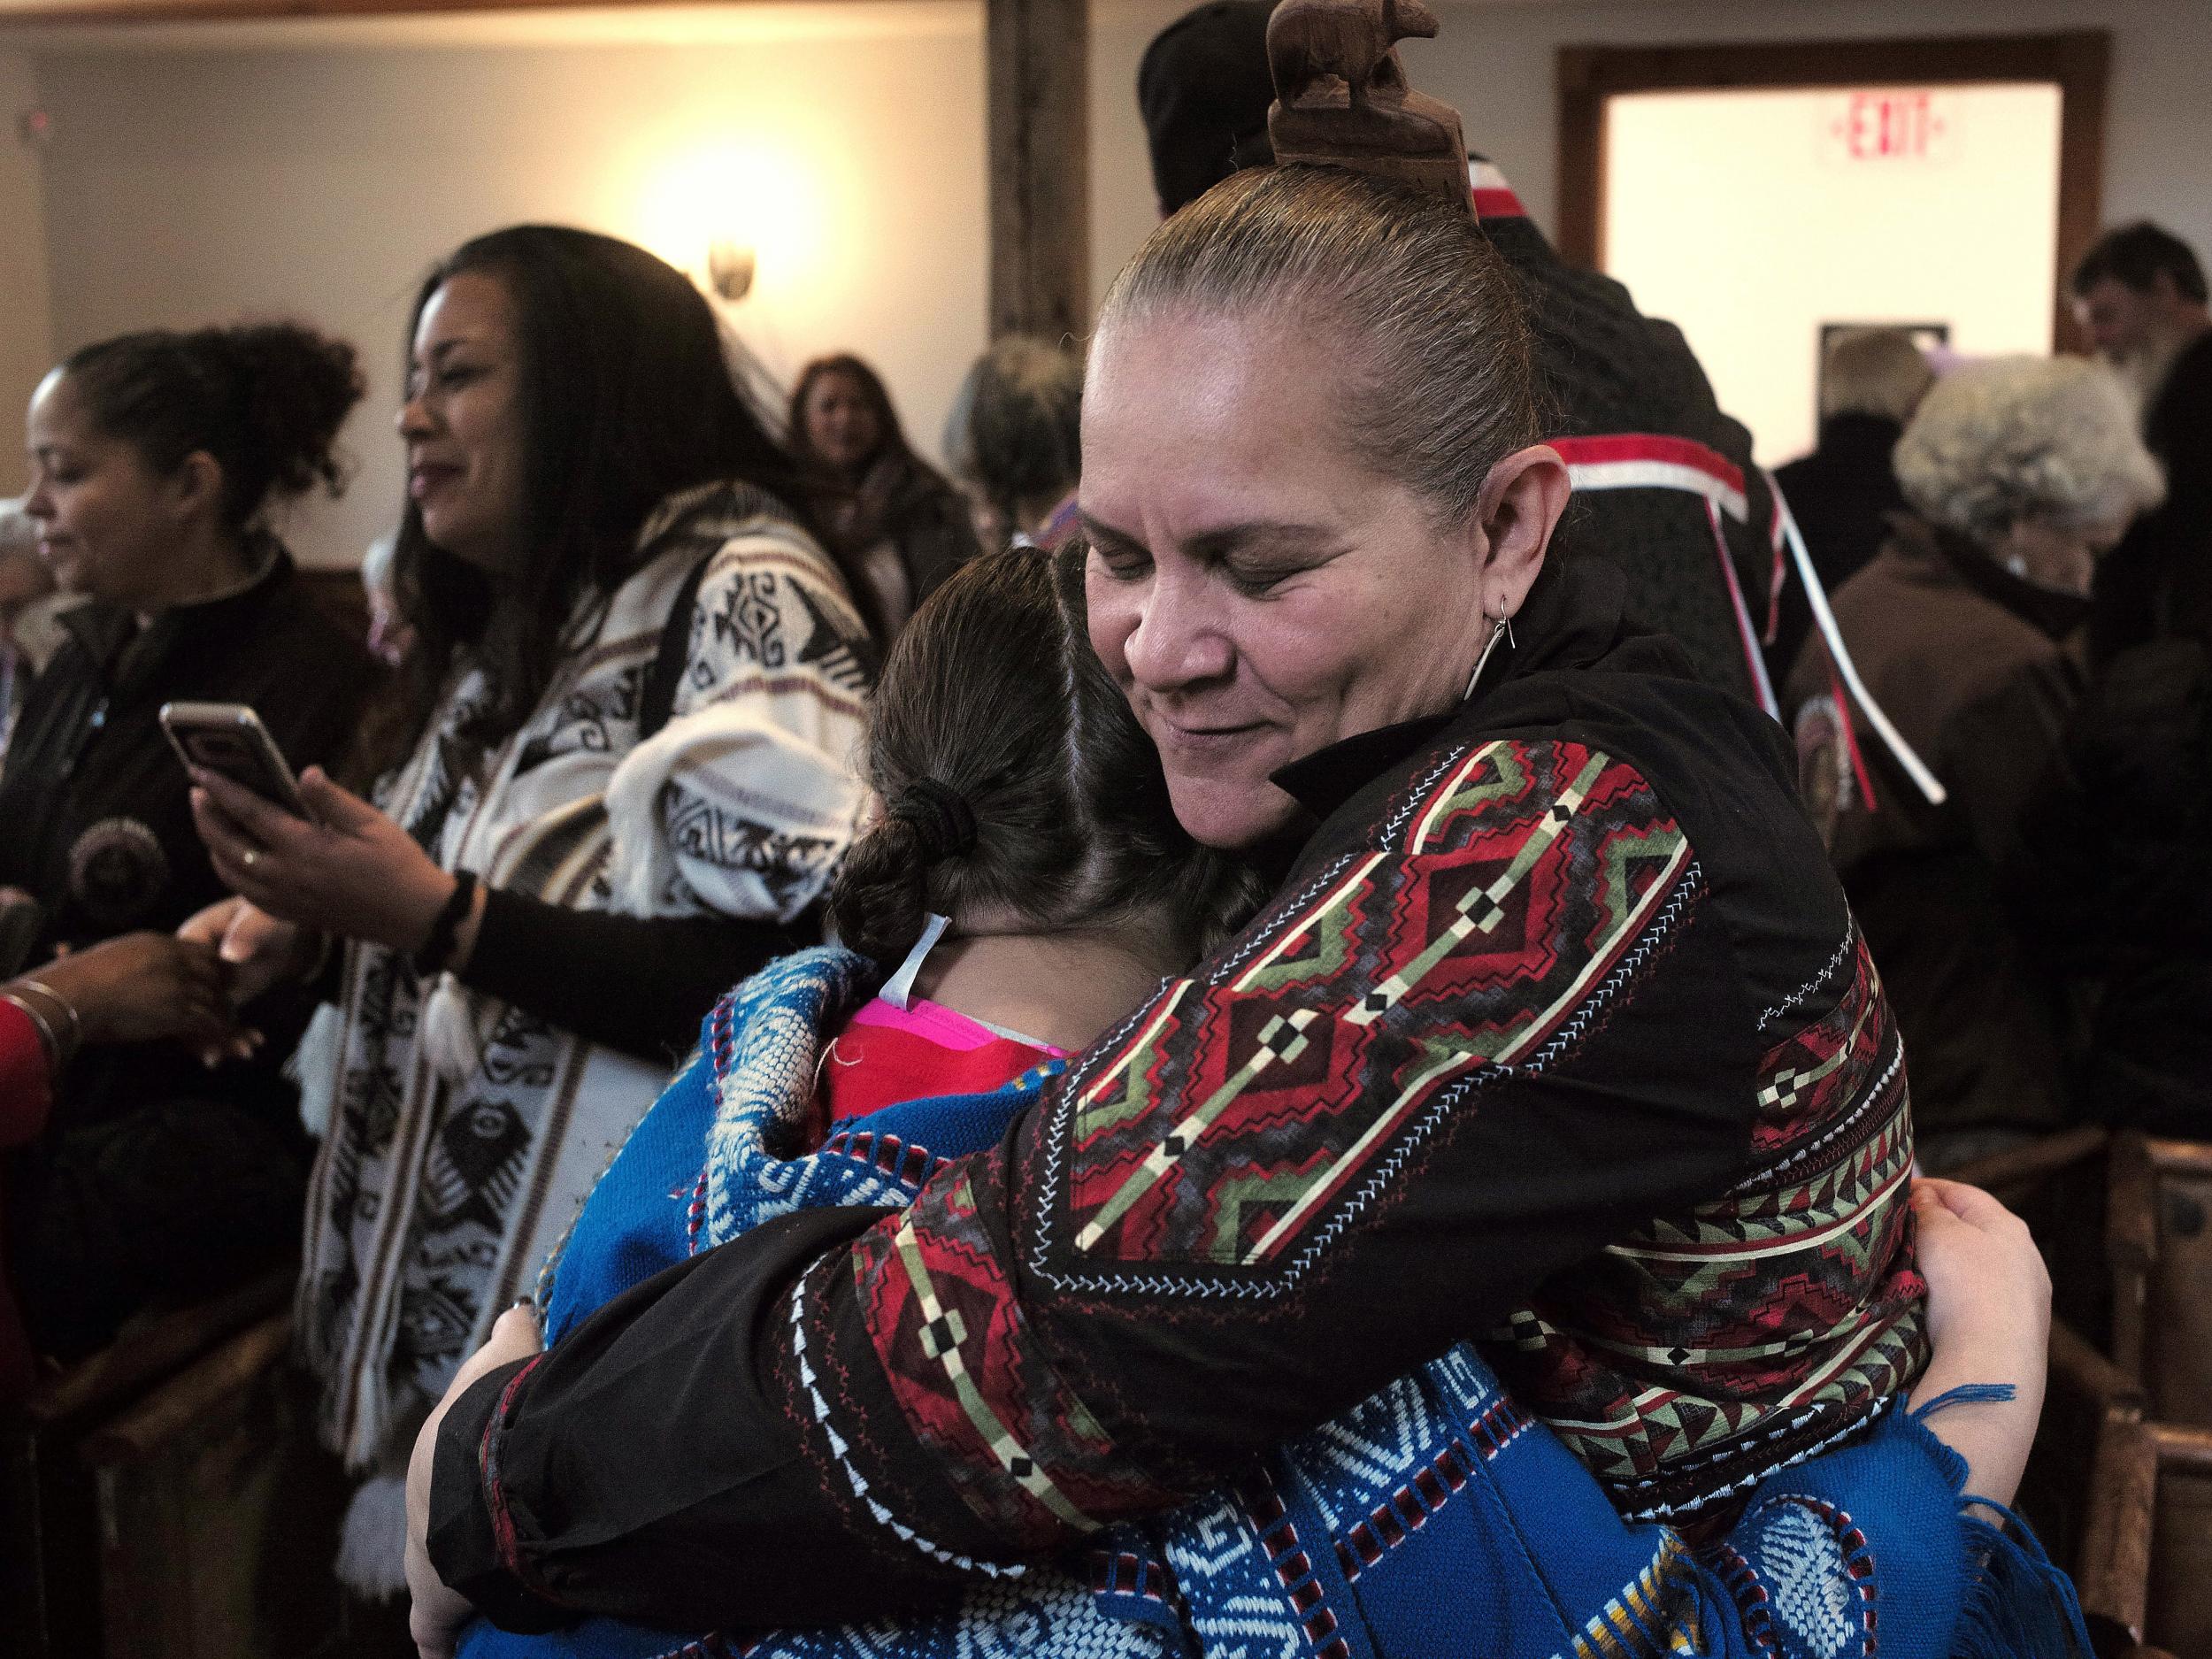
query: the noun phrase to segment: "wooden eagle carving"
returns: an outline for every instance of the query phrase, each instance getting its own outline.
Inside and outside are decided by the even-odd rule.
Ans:
[[[1434,37],[1440,22],[1422,0],[1281,0],[1269,21],[1267,44],[1277,96],[1268,121],[1275,160],[1349,166],[1380,176],[1396,177],[1446,194],[1472,212],[1467,159],[1458,113],[1450,105],[1410,88],[1395,46],[1401,39]]]

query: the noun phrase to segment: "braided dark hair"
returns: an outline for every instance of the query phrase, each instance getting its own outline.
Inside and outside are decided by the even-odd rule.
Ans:
[[[1041,932],[1113,927],[1149,910],[1164,910],[1185,929],[1178,946],[1193,959],[1222,941],[1264,896],[1264,883],[1235,856],[1199,847],[1176,824],[1155,747],[1090,649],[1080,622],[1080,557],[1019,549],[983,555],[964,564],[921,606],[893,646],[872,707],[864,764],[869,782],[886,802],[922,803],[951,791],[972,818],[972,836],[940,833],[931,811],[893,810],[862,836],[848,855],[830,893],[829,917],[844,942],[887,964],[897,963],[919,938],[929,912],[1002,915]]]

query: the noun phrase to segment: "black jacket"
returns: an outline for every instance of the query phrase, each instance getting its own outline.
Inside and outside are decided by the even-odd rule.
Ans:
[[[2086,982],[2097,993],[2087,1054],[2086,1104],[2101,1119],[2162,1135],[2212,1140],[2212,897],[2201,876],[2202,849],[2212,838],[2212,649],[2194,640],[2168,638],[2123,653],[2092,681],[2068,728],[2060,760],[2022,824],[2037,902],[2031,937],[2054,971]]]
[[[1284,889],[1236,941],[1093,1045],[990,1151],[945,1164],[895,1223],[871,1209],[799,1211],[692,1258],[608,1303],[539,1360],[494,1371],[457,1400],[439,1437],[430,1552],[442,1574],[504,1625],[537,1629],[594,1609],[683,1627],[849,1620],[957,1594],[961,1555],[997,1562],[1065,1547],[1069,1504],[1100,1520],[1164,1509],[1465,1336],[1487,1333],[1516,1399],[1548,1413],[1625,1508],[1693,1502],[1851,1429],[1905,1382],[1916,1341],[1901,1205],[1909,1134],[1895,1034],[1817,837],[1798,810],[1782,734],[1752,707],[1695,680],[1672,642],[1624,626],[1620,574],[1595,561],[1540,580],[1501,680],[1445,715],[1352,738],[1278,775],[1320,821]],[[1646,1262],[1688,1237],[1709,1269],[1688,1284]],[[1841,1225],[1870,1248],[1837,1253],[1821,1241]]]
[[[1755,628],[1764,628],[1772,560],[1768,534],[1772,498],[1755,463],[1747,429],[1721,409],[1708,378],[1678,326],[1640,313],[1621,282],[1565,261],[1532,222],[1521,213],[1484,213],[1482,229],[1523,286],[1534,337],[1536,371],[1550,434],[1566,438],[1652,434],[1689,439],[1712,450],[1743,474],[1747,521],[1723,515],[1722,532]],[[1700,500],[1678,489],[1578,490],[1554,543],[1563,553],[1601,556],[1624,572],[1629,616],[1674,637],[1701,679],[1750,700],[1755,693],[1729,594],[1720,575],[1713,534]]]
[[[252,705],[294,769],[339,763],[352,738],[376,670],[365,647],[316,605],[287,552],[273,547],[267,571],[242,593],[161,611],[142,632],[130,612],[96,603],[65,613],[70,639],[38,678],[25,704],[0,773],[0,882],[27,889],[46,910],[46,926],[32,959],[43,959],[58,944],[82,945],[138,928],[171,929],[225,894],[190,819],[188,778],[157,720],[160,705],[173,700],[235,702]]]
[[[1823,420],[1814,451],[1778,469],[1775,477],[1796,519],[1824,590],[1831,595],[1876,556],[1887,533],[1886,517],[1907,505],[1893,472],[1892,454],[1903,429],[1898,422],[1879,415],[1847,412]],[[1783,588],[1775,640],[1769,646],[1769,663],[1779,680],[1794,663],[1811,626],[1811,611],[1801,583],[1793,580]]]
[[[2167,473],[2168,496],[2163,505],[2138,519],[2120,543],[2098,564],[2090,635],[2092,660],[2101,664],[2133,646],[2175,634],[2212,641],[2212,330],[2208,330],[2177,357],[2147,413],[2143,438]]]

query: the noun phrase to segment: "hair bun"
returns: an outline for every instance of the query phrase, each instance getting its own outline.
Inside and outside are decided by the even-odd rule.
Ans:
[[[887,816],[911,826],[928,863],[968,854],[975,846],[979,829],[973,810],[959,791],[934,779],[924,777],[909,783],[888,805]]]

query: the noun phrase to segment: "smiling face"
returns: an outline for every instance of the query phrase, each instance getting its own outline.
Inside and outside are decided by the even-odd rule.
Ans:
[[[32,485],[22,509],[38,526],[38,549],[61,588],[126,607],[149,608],[158,603],[172,582],[169,570],[187,515],[179,480],[165,478],[148,468],[136,444],[100,433],[67,375],[57,369],[40,384],[28,407],[26,430]]]
[[[482,271],[463,271],[450,277],[434,293],[419,317],[411,359],[408,394],[396,424],[407,450],[409,489],[429,541],[457,558],[489,572],[510,568],[523,556],[527,498],[526,419],[523,403],[518,315],[506,283]]]
[[[1343,738],[1451,708],[1462,695],[1500,601],[1481,595],[1488,541],[1478,514],[1465,527],[1440,527],[1422,496],[1348,454],[1338,434],[1349,355],[1325,348],[1287,319],[1178,311],[1111,323],[1094,342],[1085,395],[1080,508],[1091,542],[1086,580],[1090,641],[1160,751],[1177,818],[1197,841],[1219,848],[1248,847],[1288,826],[1299,810],[1270,774]]]
[[[874,457],[884,439],[876,413],[859,380],[850,373],[833,369],[818,373],[809,387],[803,409],[807,446],[827,465],[839,472],[857,473]]]

